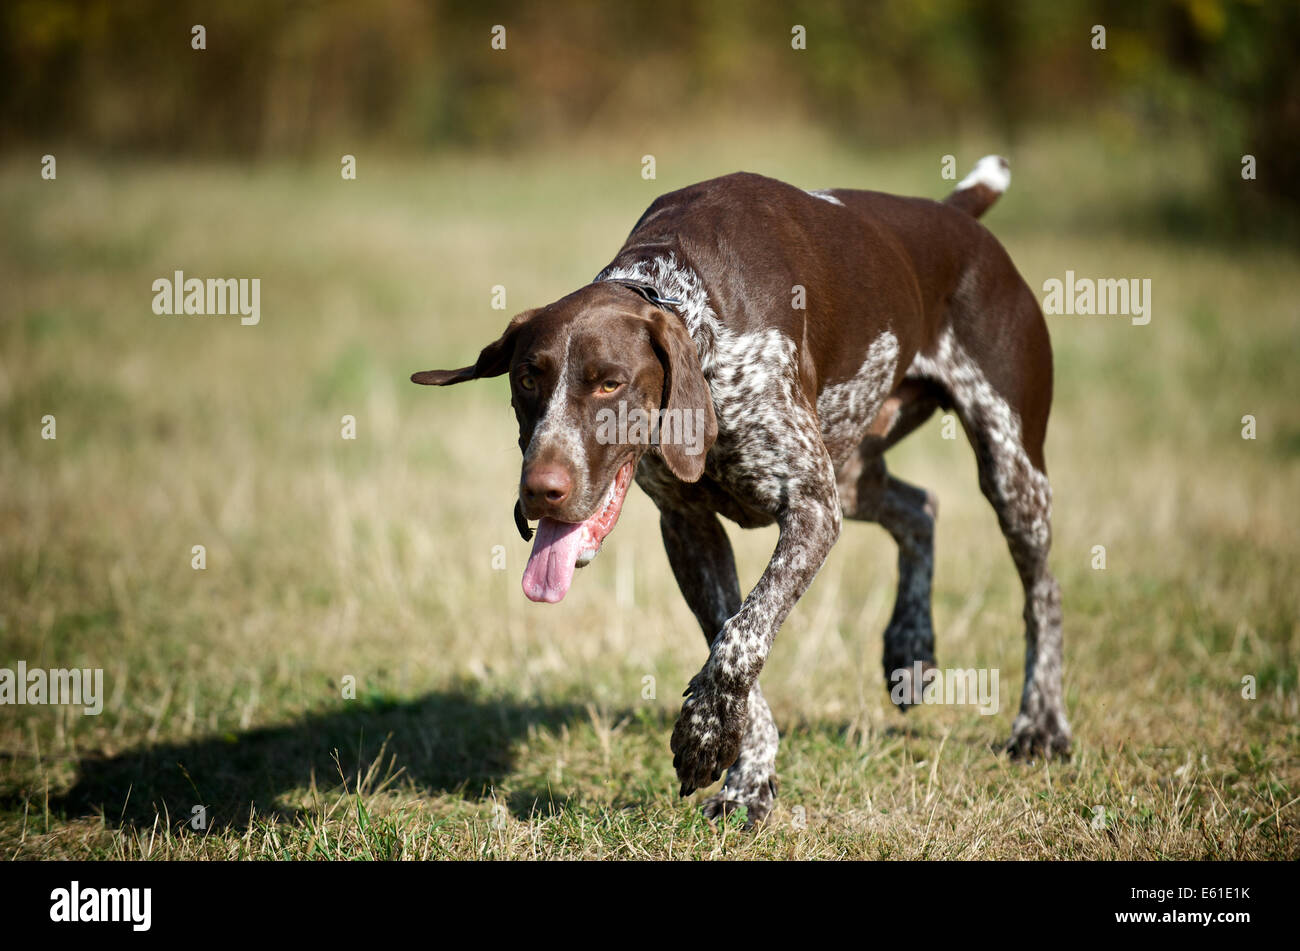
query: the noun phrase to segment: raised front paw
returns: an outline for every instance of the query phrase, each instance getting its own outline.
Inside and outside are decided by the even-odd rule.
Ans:
[[[714,685],[706,670],[694,677],[684,694],[686,698],[672,735],[670,746],[674,756],[674,766],[681,784],[681,796],[686,796],[717,781],[738,756],[747,718],[747,691],[737,696]]]

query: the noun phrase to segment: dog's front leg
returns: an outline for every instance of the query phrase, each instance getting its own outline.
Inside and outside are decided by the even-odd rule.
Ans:
[[[692,507],[679,500],[661,504],[661,531],[671,567],[685,599],[701,625],[707,644],[711,646],[729,619],[739,612],[742,602],[732,547],[718,516],[708,506]],[[746,723],[737,758],[728,768],[722,788],[702,805],[706,818],[716,819],[744,807],[748,829],[763,821],[773,808],[778,788],[776,761],[780,736],[757,679],[749,691]]]
[[[765,571],[736,614],[728,619],[712,644],[706,665],[691,681],[670,742],[683,797],[716,781],[737,758],[745,732],[751,687],[755,684],[780,625],[816,575],[839,534],[841,513],[832,474],[827,466],[828,478],[797,483],[799,491],[777,516],[781,535]]]

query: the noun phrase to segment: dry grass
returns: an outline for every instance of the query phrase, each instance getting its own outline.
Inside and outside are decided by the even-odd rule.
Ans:
[[[104,667],[107,701],[98,718],[55,707],[0,707],[0,853],[23,858],[716,858],[1294,858],[1297,854],[1297,537],[1292,517],[1300,483],[1294,260],[1283,250],[1180,244],[1147,224],[1162,196],[1195,193],[1202,167],[1175,144],[1153,152],[1046,134],[1012,150],[1015,185],[989,219],[1033,287],[1064,272],[1152,278],[1155,314],[1147,328],[1101,318],[1053,320],[1059,384],[1048,449],[1056,493],[1055,567],[1065,592],[1068,704],[1078,741],[1069,764],[1015,766],[991,751],[1009,729],[1023,668],[1019,588],[965,443],[942,440],[937,418],[891,456],[893,470],[940,495],[935,614],[941,665],[1001,669],[1000,714],[931,706],[903,718],[890,707],[879,673],[880,634],[892,603],[895,550],[880,528],[852,524],[781,634],[762,682],[783,733],[779,809],[760,833],[711,828],[676,794],[667,742],[681,689],[704,658],[704,644],[670,576],[650,502],[635,492],[605,550],[560,607],[531,606],[517,589],[525,552],[509,517],[518,464],[513,421],[501,381],[433,393],[406,384],[409,371],[465,361],[507,318],[487,307],[491,285],[506,284],[512,310],[555,298],[593,276],[655,193],[741,166],[808,185],[859,184],[937,196],[940,153],[853,157],[794,130],[750,131],[679,150],[667,139],[624,155],[607,147],[500,163],[455,156],[423,163],[363,159],[359,181],[343,184],[328,160],[313,168],[109,164],[60,155],[58,182],[40,182],[27,159],[0,169],[0,275],[7,292],[0,334],[0,665]],[[263,324],[152,316],[150,282],[178,267],[195,276],[261,276]],[[775,535],[735,532],[743,581],[757,578]],[[642,152],[658,154],[660,181],[640,181]],[[195,803],[210,809],[205,834],[187,826]],[[357,416],[360,439],[339,439],[342,414]],[[58,440],[40,439],[40,418],[57,416]],[[207,546],[207,571],[190,569],[192,545]],[[1259,439],[1239,438],[1245,413],[1257,416]],[[973,142],[957,151],[963,165],[989,149]],[[494,545],[506,547],[507,570],[492,570]],[[1242,699],[1244,675],[1257,677],[1257,699]],[[1109,567],[1092,570],[1092,546],[1101,544]],[[357,700],[340,697],[345,675],[357,680]],[[654,677],[658,699],[642,699],[644,677]]]

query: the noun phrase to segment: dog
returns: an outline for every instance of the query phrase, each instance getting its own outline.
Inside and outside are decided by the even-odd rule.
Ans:
[[[824,562],[846,518],[881,524],[898,544],[898,592],[884,638],[883,665],[888,685],[935,667],[931,596],[936,497],[889,474],[882,455],[941,408],[954,410],[976,452],[979,486],[994,509],[1025,591],[1026,682],[1006,750],[1015,757],[1069,756],[1072,735],[1063,705],[1060,592],[1048,565],[1052,495],[1042,454],[1053,384],[1052,351],[1039,303],[996,238],[976,220],[1010,185],[1006,160],[988,155],[943,202],[855,189],[807,191],[757,174],[734,173],[662,195],[643,214],[615,259],[589,284],[545,307],[524,311],[465,368],[413,373],[416,384],[445,385],[508,374],[523,461],[514,519],[525,541],[537,532],[521,585],[532,601],[558,602],[613,528],[633,479],[656,504],[671,570],[710,647],[707,661],[690,682],[670,742],[682,797],[727,778],[703,808],[710,820],[744,807],[749,827],[769,816],[776,799],[778,732],[757,681],[777,632]],[[778,524],[780,538],[760,579],[742,599],[733,553],[719,515],[745,528]],[[911,683],[899,706],[919,701],[921,684]]]

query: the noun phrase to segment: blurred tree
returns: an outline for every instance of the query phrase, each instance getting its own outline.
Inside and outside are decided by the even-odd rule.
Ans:
[[[188,0],[9,0],[0,9],[0,133],[6,146],[65,141],[92,148],[256,156],[356,149],[359,137],[372,147],[423,148],[455,145],[502,151],[576,132],[622,133],[645,124],[704,122],[716,115],[761,121],[776,112],[807,117],[850,142],[873,147],[992,128],[1007,139],[1029,123],[1095,122],[1099,109],[1127,110],[1133,121],[1159,130],[1177,125],[1199,130],[1219,161],[1224,213],[1246,224],[1280,207],[1300,217],[1300,74],[1293,65],[1300,35],[1300,3],[1244,0],[1059,0],[1051,4],[997,0],[827,0],[791,7],[780,0],[622,0],[616,3],[499,1],[487,9],[477,0],[385,0],[364,4],[335,0],[214,4]],[[1246,152],[1258,157],[1258,179],[1241,199],[1240,159]],[[1090,31],[1097,22],[1108,27],[1107,51],[1093,50]],[[207,27],[207,49],[192,50],[189,32],[196,22]],[[806,28],[807,50],[791,49],[794,23]],[[505,51],[489,46],[495,24],[507,27]]]

